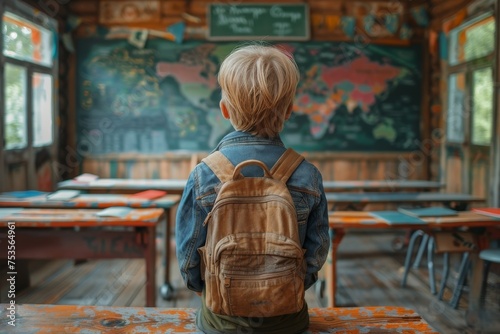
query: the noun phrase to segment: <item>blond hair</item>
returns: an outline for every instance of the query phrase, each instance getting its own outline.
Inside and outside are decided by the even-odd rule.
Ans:
[[[299,78],[297,65],[290,54],[271,45],[248,45],[235,49],[222,63],[218,75],[218,79],[222,92],[222,101],[228,110],[233,127],[237,130],[248,132],[255,135],[271,138],[276,136],[282,131],[287,112],[292,106]]]

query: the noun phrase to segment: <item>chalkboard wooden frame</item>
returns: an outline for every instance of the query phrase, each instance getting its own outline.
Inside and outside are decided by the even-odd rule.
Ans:
[[[310,39],[310,28],[309,7],[307,3],[291,3],[287,4],[279,3],[261,3],[227,4],[213,3],[208,5],[207,16],[208,28],[207,39],[211,41],[229,41],[252,40],[285,41],[306,41]],[[271,16],[282,14],[279,9],[284,7],[289,8],[294,7],[296,15],[300,14],[301,18],[296,20],[296,16],[289,16],[290,12],[285,11],[280,19],[276,19]],[[227,14],[225,27],[219,27],[215,24],[221,20],[214,20],[214,16],[220,14],[222,15]],[[231,23],[235,24],[240,24],[240,32],[231,31],[228,27]],[[255,29],[259,32],[263,30],[265,26],[265,33],[257,33],[253,30],[248,33],[244,30]],[[254,15],[247,15],[250,8],[254,8]],[[234,12],[238,12],[242,12],[241,16],[237,16]],[[278,33],[275,29],[282,29]],[[271,22],[274,25],[274,30],[271,26]],[[229,13],[232,9],[233,13]]]

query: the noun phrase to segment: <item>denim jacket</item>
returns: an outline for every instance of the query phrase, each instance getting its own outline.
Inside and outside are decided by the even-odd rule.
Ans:
[[[203,291],[203,284],[200,268],[201,258],[197,248],[204,246],[207,232],[203,224],[206,217],[211,210],[216,197],[216,187],[221,183],[209,167],[202,162],[195,167],[189,177],[177,211],[176,224],[176,253],[180,268],[181,274],[189,289],[198,292]],[[290,191],[296,208],[299,227],[300,242],[306,251],[307,272],[304,284],[306,290],[317,281],[317,274],[325,262],[329,247],[328,207],[323,188],[322,177],[318,169],[307,161],[303,161],[289,179],[287,185]],[[244,132],[236,131],[224,137],[215,150],[220,150],[235,166],[244,160],[255,159],[263,161],[270,170],[286,149],[280,138],[269,139],[258,137]],[[262,176],[261,168],[254,166],[249,166],[241,170],[244,176]]]

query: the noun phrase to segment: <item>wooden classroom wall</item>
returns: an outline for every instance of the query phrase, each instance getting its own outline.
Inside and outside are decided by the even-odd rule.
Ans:
[[[346,105],[337,113],[339,122],[330,121],[319,113],[310,116],[314,124],[305,130],[318,134],[337,131],[338,139],[304,134],[299,117],[294,124],[302,137],[292,135],[294,128],[285,131],[285,142],[308,145],[299,148],[321,171],[325,180],[368,179],[435,179],[439,175],[429,173],[430,159],[438,145],[430,135],[430,128],[426,125],[430,104],[421,88],[426,86],[425,35],[427,15],[430,9],[424,1],[336,1],[312,0],[307,2],[310,8],[311,42],[282,43],[296,50],[327,50],[327,54],[346,48],[369,58],[385,53],[379,64],[396,67],[390,53],[400,53],[409,62],[388,78],[395,79],[407,74],[419,72],[421,76],[391,81],[391,88],[410,84],[417,96],[405,96],[410,107],[395,99],[392,104],[378,104],[377,108],[400,108],[399,116],[392,115],[368,130],[377,136],[375,140],[363,138],[363,127],[359,126],[360,119],[374,123],[378,120],[370,116],[370,105],[377,102],[377,96],[371,95],[365,105]],[[189,121],[198,118],[196,114],[190,114],[182,99],[166,99],[159,103],[176,104],[176,108],[183,108],[187,116],[175,118],[168,130],[177,146],[170,148],[157,135],[150,120],[145,131],[135,131],[132,139],[125,133],[107,137],[101,136],[104,131],[91,131],[111,127],[134,127],[134,110],[125,108],[119,110],[131,117],[127,121],[115,122],[113,117],[95,118],[108,101],[102,96],[117,86],[105,80],[94,84],[78,73],[82,69],[98,75],[107,70],[114,71],[118,59],[129,58],[133,61],[148,63],[148,57],[131,58],[125,47],[130,27],[149,29],[150,34],[174,26],[180,22],[184,24],[183,41],[167,41],[153,37],[139,53],[147,54],[150,44],[165,52],[164,56],[182,53],[188,63],[195,53],[224,48],[224,43],[205,41],[207,1],[148,1],[160,7],[160,14],[145,23],[116,22],[121,18],[103,18],[101,9],[110,4],[121,6],[128,1],[93,1],[73,0],[68,5],[69,12],[80,19],[80,24],[72,33],[76,50],[72,67],[77,73],[72,73],[70,90],[74,92],[72,106],[75,129],[71,131],[68,143],[71,148],[67,156],[70,161],[78,160],[80,169],[72,168],[72,175],[83,172],[93,173],[103,177],[158,178],[186,178],[194,165],[212,149],[205,146],[209,135],[201,130],[202,139],[195,144],[177,138],[195,138],[199,128],[189,126]],[[306,108],[312,96],[305,93],[325,88],[316,84],[326,79],[317,74],[325,74],[329,69],[322,71],[317,64],[304,62],[312,66],[307,71],[311,82],[298,102],[298,108]],[[310,109],[338,106],[332,89],[320,102],[312,100]],[[116,48],[110,57],[102,56],[97,49],[92,49],[92,42]],[[195,65],[205,66],[209,74],[198,72],[211,86],[215,83],[209,72],[215,70],[210,62]],[[389,16],[397,19],[398,25],[384,28],[384,24]],[[179,93],[179,85],[160,78],[170,86],[170,93]],[[205,98],[216,107],[217,95],[211,94]],[[133,67],[130,72],[146,73],[148,69]],[[349,72],[351,60],[337,73]],[[303,1],[271,1],[275,3],[303,3]],[[142,86],[155,86],[156,82],[143,81]],[[215,118],[205,122],[216,125],[221,121]],[[368,24],[370,20],[378,22],[377,28]],[[165,65],[165,72],[176,71]],[[341,22],[353,22],[350,28]],[[207,54],[207,59],[214,60],[213,54]],[[361,65],[360,72],[368,68]],[[100,145],[92,145],[92,139]],[[124,80],[117,76],[118,83]],[[399,132],[407,133],[405,138]]]

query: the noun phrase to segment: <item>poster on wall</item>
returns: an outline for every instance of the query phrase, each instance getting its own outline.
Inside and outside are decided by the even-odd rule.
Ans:
[[[105,0],[100,2],[99,15],[99,22],[102,24],[128,24],[135,23],[156,22],[160,22],[160,1],[127,1]]]
[[[351,12],[354,17],[358,17],[361,22],[358,22],[368,36],[373,37],[380,38],[394,36],[399,29],[404,12],[404,7],[401,2],[392,2],[356,2],[349,4],[350,8],[349,12]]]

